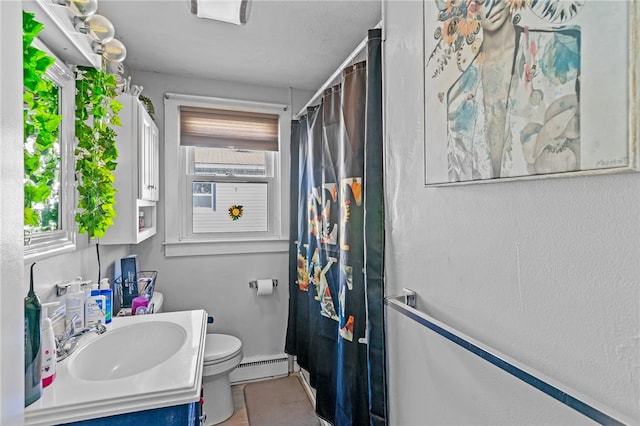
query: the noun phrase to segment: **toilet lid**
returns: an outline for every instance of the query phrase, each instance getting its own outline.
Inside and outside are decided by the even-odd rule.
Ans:
[[[218,361],[222,361],[226,359],[234,356],[241,350],[242,342],[237,337],[223,334],[206,334],[204,361],[205,363]]]

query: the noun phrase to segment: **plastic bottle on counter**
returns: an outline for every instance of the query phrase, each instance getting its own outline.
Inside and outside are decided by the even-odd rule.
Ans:
[[[85,292],[81,289],[79,281],[74,281],[69,287],[69,291],[66,296],[66,320],[68,324],[77,316],[73,325],[77,331],[85,327]]]
[[[142,313],[146,313],[148,309],[149,298],[146,294],[144,295],[135,297],[132,301],[132,306],[131,311],[132,315],[134,315]],[[146,309],[142,309],[138,312],[138,308],[144,308]]]
[[[48,316],[47,310],[43,310],[42,326],[41,333],[41,366],[42,386],[43,388],[49,386],[54,381],[56,374],[56,367],[57,359],[55,338],[51,320]]]
[[[84,290],[85,294],[85,299],[92,295],[98,295],[99,293],[99,284],[95,283],[94,284],[90,284],[90,282],[85,283],[86,286]]]
[[[106,303],[105,296],[97,294],[93,294],[86,298],[85,305],[85,327],[90,327],[96,325],[100,323],[104,324],[106,315]]]
[[[105,297],[105,304],[106,302],[105,309],[106,310],[105,317],[105,324],[111,323],[112,319],[113,311],[113,292],[110,287],[108,278],[104,278],[100,281],[99,290],[99,294]]]

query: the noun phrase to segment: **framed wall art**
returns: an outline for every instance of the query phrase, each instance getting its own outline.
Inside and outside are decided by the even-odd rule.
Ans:
[[[618,173],[638,170],[637,145],[638,111],[637,103],[638,65],[638,3],[630,0],[424,0],[425,59],[424,63],[425,99],[425,185],[500,181],[506,179],[525,179],[582,174]]]

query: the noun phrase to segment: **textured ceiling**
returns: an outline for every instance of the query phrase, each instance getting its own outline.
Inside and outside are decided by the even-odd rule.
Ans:
[[[350,0],[336,1],[314,0],[253,0],[248,24],[241,26],[199,18],[190,13],[190,0],[157,0],[153,1],[123,0],[100,0],[98,12],[111,19],[116,30],[116,37],[126,44],[128,55],[125,63],[130,68],[193,77],[201,77],[279,87],[292,87],[300,89],[316,90],[367,35],[367,30],[376,26],[381,19],[381,0]]]

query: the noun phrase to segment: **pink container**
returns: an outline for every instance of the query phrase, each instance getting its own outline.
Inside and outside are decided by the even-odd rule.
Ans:
[[[132,301],[131,314],[135,316],[136,310],[137,308],[142,306],[143,307],[148,307],[148,298],[145,296],[137,296],[139,297],[135,297]]]

